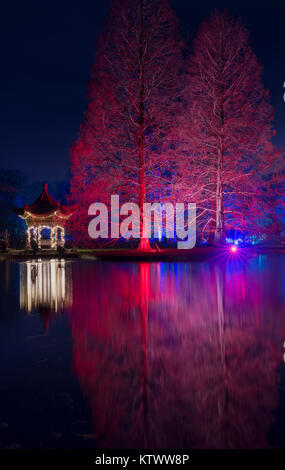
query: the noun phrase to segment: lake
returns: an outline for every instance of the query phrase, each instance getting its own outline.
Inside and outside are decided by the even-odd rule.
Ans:
[[[117,262],[88,259],[73,260],[1,261],[0,268],[0,448],[161,448],[165,449],[220,448],[285,448],[285,346],[285,255],[257,255],[245,257],[233,257],[207,262]]]

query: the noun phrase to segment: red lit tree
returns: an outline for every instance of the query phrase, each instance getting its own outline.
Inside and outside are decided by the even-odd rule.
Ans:
[[[160,200],[166,195],[171,172],[169,136],[176,121],[175,116],[179,102],[179,75],[181,67],[181,46],[178,36],[177,21],[166,0],[112,0],[110,18],[99,42],[89,90],[89,104],[77,141],[72,150],[72,178],[71,185],[72,201],[82,206],[77,216],[85,225],[87,220],[87,208],[90,197],[96,195],[101,199],[110,198],[111,193],[120,195],[122,199],[126,196],[128,201],[138,203],[141,213],[140,228],[141,240],[138,248],[145,250],[150,249],[149,240],[142,237],[142,209],[145,201],[155,198]]]
[[[87,139],[78,138],[77,142],[72,146],[71,150],[72,168],[71,167],[72,175],[70,190],[71,194],[70,198],[70,202],[75,204],[77,208],[77,212],[68,221],[67,226],[74,242],[82,244],[85,246],[94,246],[94,241],[88,236],[88,224],[90,221],[90,217],[88,217],[88,209],[91,204],[97,201],[108,202],[107,193],[108,185],[102,174],[99,174],[95,161],[91,162],[93,154],[91,146],[88,144]]]
[[[256,233],[265,231],[268,224],[274,199],[273,188],[280,176],[280,152],[276,151],[271,141],[274,132],[272,124],[273,111],[269,101],[269,95],[262,85],[262,69],[251,47],[248,31],[239,20],[233,19],[225,13],[215,12],[208,20],[203,22],[194,44],[193,54],[188,60],[185,94],[187,105],[182,117],[181,136],[185,158],[179,162],[181,174],[179,189],[186,196],[195,197],[200,210],[208,216],[203,218],[203,225],[213,230],[216,242],[222,241],[226,229],[234,228]]]

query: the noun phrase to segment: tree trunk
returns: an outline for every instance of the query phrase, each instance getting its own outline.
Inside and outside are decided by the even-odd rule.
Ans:
[[[143,13],[143,0],[140,0],[140,37],[139,52],[140,74],[140,80],[139,84],[140,90],[139,117],[139,198],[140,220],[140,240],[138,250],[145,251],[150,251],[151,247],[148,238],[144,238],[143,229],[143,207],[146,200],[145,166],[145,155],[144,134],[145,116],[144,118],[145,98],[144,75],[144,59],[143,55],[144,51],[144,36]]]
[[[220,146],[218,153],[217,172],[216,195],[216,217],[215,240],[216,243],[222,243],[224,236],[224,225],[223,202],[223,186],[222,177],[223,155],[223,150]]]
[[[216,221],[215,238],[215,242],[219,244],[223,241],[224,237],[224,224],[223,201],[223,169],[224,147],[224,120],[225,116],[224,107],[224,95],[225,91],[224,86],[224,44],[222,39],[221,48],[221,63],[220,74],[219,107],[220,111],[219,116],[220,131],[219,136],[218,147],[217,170],[216,193]]]

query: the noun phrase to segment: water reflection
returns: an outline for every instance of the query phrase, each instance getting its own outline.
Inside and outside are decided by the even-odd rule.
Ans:
[[[273,418],[278,402],[278,367],[282,360],[282,346],[285,338],[284,317],[284,265],[279,267],[280,277],[276,279],[272,265],[268,268],[257,259],[248,264],[236,263],[224,265],[203,263],[161,263],[117,264],[96,262],[74,264],[73,269],[74,294],[69,316],[73,340],[73,369],[89,402],[99,447],[122,448],[134,447],[163,448],[206,448],[267,447],[268,441],[267,434],[274,422]]]
[[[96,447],[103,448],[262,448],[272,445],[269,437],[272,429],[278,437],[283,431],[276,429],[277,410],[280,405],[280,373],[283,358],[285,297],[285,260],[281,257],[260,256],[247,262],[209,263],[117,263],[83,260],[70,263],[59,260],[31,261],[20,264],[20,307],[28,312],[40,311],[44,317],[46,325],[53,312],[65,310],[72,337],[73,371],[78,380],[91,412],[93,429],[89,433],[96,437]]]
[[[67,307],[72,305],[72,286],[71,269],[70,265],[65,263],[65,260],[52,259],[43,261],[39,260],[28,261],[20,264],[20,308],[30,313],[35,310],[47,313],[57,313],[61,311],[64,306]]]

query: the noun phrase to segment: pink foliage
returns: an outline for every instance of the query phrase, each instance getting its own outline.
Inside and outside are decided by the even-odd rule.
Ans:
[[[274,196],[273,187],[280,178],[280,153],[274,147],[271,141],[274,134],[273,125],[273,110],[269,100],[269,94],[262,84],[262,68],[252,49],[248,32],[241,22],[230,17],[225,13],[216,12],[208,20],[204,21],[194,42],[194,52],[188,59],[185,92],[185,110],[181,117],[181,137],[180,142],[184,155],[178,163],[181,177],[177,179],[178,189],[185,195],[194,198],[199,205],[202,227],[214,231],[216,239],[220,239],[226,230],[232,227],[257,233],[263,232],[271,214]]]
[[[71,186],[72,200],[80,202],[81,208],[77,217],[85,221],[86,217],[86,208],[90,200],[96,201],[110,198],[110,194],[119,194],[122,200],[138,203],[142,211],[142,204],[150,199],[160,200],[166,195],[170,180],[169,176],[171,163],[168,138],[179,103],[179,74],[181,66],[182,47],[178,37],[176,18],[165,0],[119,0],[114,0],[111,5],[110,17],[105,30],[98,41],[96,58],[89,87],[89,104],[77,141],[72,150],[72,181]],[[148,240],[142,240],[141,248],[149,249]]]

